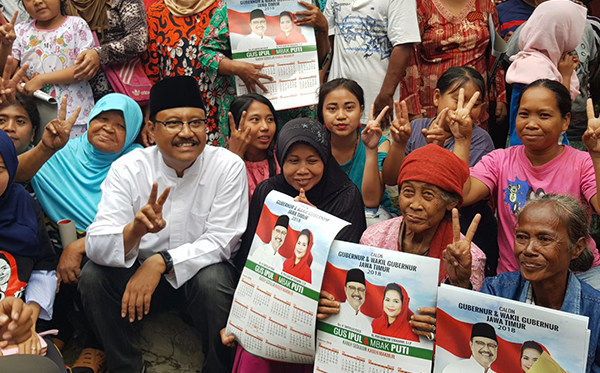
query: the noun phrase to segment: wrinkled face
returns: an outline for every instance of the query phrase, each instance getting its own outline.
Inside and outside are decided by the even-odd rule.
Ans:
[[[250,21],[250,25],[251,31],[257,35],[262,37],[265,34],[267,26],[267,22],[265,18],[255,18]]]
[[[187,124],[183,124],[180,129],[170,129],[160,122],[167,122],[174,123],[184,121],[206,121],[205,111],[199,108],[186,107],[161,110],[156,115],[153,126],[155,141],[160,151],[164,161],[167,165],[175,170],[180,178],[183,174],[183,171],[191,166],[202,152],[206,144],[206,128],[204,124],[197,128],[192,128]]]
[[[104,153],[120,153],[124,146],[126,135],[126,128],[122,112],[117,110],[111,110],[100,113],[90,121],[87,132],[88,140],[96,149]]]
[[[532,366],[538,359],[541,354],[536,349],[530,348],[526,348],[525,350],[524,348],[521,358],[521,368],[522,368],[524,372],[528,372],[529,370]]]
[[[522,96],[516,119],[516,131],[524,146],[529,150],[543,150],[548,149],[557,145],[562,131],[566,131],[570,122],[570,114],[563,118],[560,112],[554,93],[545,87],[536,87],[527,90]]]
[[[32,123],[28,114],[22,106],[16,105],[10,105],[0,109],[0,129],[2,130],[10,137],[14,144],[18,154],[23,153],[34,139],[35,134]]]
[[[296,243],[294,252],[295,256],[297,259],[301,259],[306,255],[308,248],[309,243],[309,239],[308,236],[304,235],[300,235]]]
[[[324,164],[316,150],[310,145],[303,143],[295,143],[290,149],[284,161],[282,172],[287,183],[291,185],[294,189],[298,191],[302,188],[307,192],[317,185],[323,176]]]
[[[383,304],[384,311],[388,317],[392,318],[396,318],[400,314],[402,306],[401,296],[399,292],[395,290],[388,290],[385,294]]]
[[[339,88],[326,95],[323,105],[323,120],[326,127],[333,135],[341,137],[350,136],[356,136],[356,130],[360,124],[360,120],[362,113],[362,109],[356,96],[344,88]]]
[[[474,358],[480,365],[486,369],[495,361],[497,357],[497,353],[498,345],[496,341],[490,338],[484,337],[473,337],[470,343],[472,354]]]
[[[399,196],[399,204],[402,214],[404,223],[408,232],[416,233],[420,234],[431,230],[435,231],[441,221],[444,217],[447,211],[451,211],[455,204],[448,204],[442,197],[442,190],[436,186],[427,183],[415,181],[404,181],[401,186]]]
[[[450,110],[457,110],[459,93],[460,88],[464,88],[464,104],[467,104],[475,93],[479,91],[476,85],[471,81],[468,82],[459,87],[449,90],[442,95],[437,88],[434,92],[434,105],[437,106],[437,113],[440,113],[443,109],[447,108]],[[470,113],[472,119],[475,123],[480,116],[483,103],[483,99],[480,91],[480,96]]]
[[[0,196],[2,196],[6,190],[7,187],[10,179],[8,170],[5,165],[2,155],[0,155]]]
[[[279,250],[283,244],[287,235],[287,228],[283,227],[284,226],[276,225],[272,232],[271,243],[271,245],[275,251]]]
[[[61,0],[23,0],[23,4],[26,11],[30,14],[32,18],[38,21],[49,21],[61,14],[60,10],[61,6]]]
[[[365,285],[359,282],[354,282],[352,281],[345,284],[345,292],[347,301],[355,311],[359,311],[361,307],[364,303],[366,298],[366,289]]]
[[[275,117],[268,106],[258,101],[253,101],[248,107],[245,121],[240,129],[243,130],[248,127],[251,127],[250,134],[251,140],[249,146],[261,150],[267,150],[273,140],[276,130]]]
[[[576,258],[579,254],[569,248],[569,242],[567,229],[560,221],[552,207],[546,204],[535,204],[525,207],[520,214],[515,234],[514,253],[522,275],[527,281],[536,282],[548,280],[566,275],[571,260]]]
[[[281,30],[287,34],[292,31],[293,27],[292,19],[288,16],[286,15],[280,17],[280,26]]]

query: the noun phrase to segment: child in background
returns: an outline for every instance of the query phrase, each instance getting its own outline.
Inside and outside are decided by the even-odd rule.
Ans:
[[[77,81],[74,77],[75,61],[80,52],[94,47],[94,41],[90,28],[83,19],[64,15],[64,9],[65,0],[21,0],[32,19],[15,26],[11,23],[4,23],[1,27],[0,35],[9,35],[13,29],[16,37],[13,42],[11,37],[0,36],[3,50],[7,48],[12,48],[12,56],[21,64],[28,64],[27,74],[29,79],[21,90],[30,96],[37,90],[42,90],[57,99],[57,115],[60,108],[62,96],[67,96],[67,118],[79,107],[83,108],[71,132],[71,138],[79,137],[86,131],[88,115],[94,105],[92,90],[88,82]]]
[[[511,58],[512,63],[507,71],[506,81],[513,84],[510,112],[510,125],[509,129],[510,145],[518,145],[522,144],[517,134],[516,125],[519,97],[525,86],[539,79],[548,79],[560,82],[570,91],[571,102],[579,95],[579,80],[575,72],[578,61],[576,56],[571,54],[580,43],[586,26],[586,16],[587,10],[569,0],[549,0],[537,6],[535,10],[520,32],[518,43],[520,52]],[[563,136],[562,142],[566,143],[566,136]]]
[[[241,157],[245,162],[247,174],[250,200],[257,185],[263,181],[279,173],[280,169],[274,157],[274,148],[277,126],[274,107],[270,101],[262,95],[251,93],[237,97],[231,102],[229,115],[230,131],[229,150]]]
[[[391,218],[397,211],[393,206],[383,184],[381,173],[382,161],[386,158],[389,147],[389,141],[382,134],[380,122],[388,109],[384,109],[377,118],[373,118],[372,107],[369,120],[363,131],[360,121],[364,110],[364,97],[363,90],[357,82],[348,79],[338,78],[325,83],[320,89],[317,113],[319,121],[324,124],[331,135],[331,142],[332,154],[341,167],[361,192],[365,206],[365,213],[368,226]]]

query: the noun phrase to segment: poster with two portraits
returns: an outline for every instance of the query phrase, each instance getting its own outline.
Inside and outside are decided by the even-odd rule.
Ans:
[[[437,335],[434,373],[452,373],[484,371],[490,373],[541,373],[558,372],[582,373],[586,371],[589,338],[588,317],[563,312],[446,285],[442,285],[438,291]]]
[[[262,80],[269,92],[265,93],[257,86],[257,92],[265,95],[272,103],[276,110],[281,110],[312,105],[317,103],[317,90],[320,85],[315,31],[313,27],[295,25],[295,12],[307,10],[295,0],[227,0],[227,7],[232,55],[231,59],[265,66],[259,71],[272,77],[273,81]],[[237,95],[249,93],[245,84],[237,75],[235,78]]]

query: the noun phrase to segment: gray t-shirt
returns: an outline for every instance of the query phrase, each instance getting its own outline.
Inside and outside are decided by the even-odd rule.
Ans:
[[[474,126],[472,136],[470,151],[469,167],[473,167],[485,155],[495,149],[493,142],[489,134],[484,130],[478,126]],[[406,155],[407,155],[414,150],[427,145],[426,140],[422,133],[422,129],[428,129],[435,118],[425,118],[411,121],[412,134],[408,141],[406,149]],[[453,151],[455,141],[453,137],[445,141],[444,148]]]

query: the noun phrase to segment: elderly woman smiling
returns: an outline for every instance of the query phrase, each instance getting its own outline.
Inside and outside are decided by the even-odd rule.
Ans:
[[[578,201],[569,196],[557,195],[546,195],[540,198],[530,201],[519,214],[515,235],[514,253],[519,267],[519,271],[503,273],[495,277],[486,278],[481,292],[553,309],[564,311],[589,317],[591,334],[590,338],[586,372],[600,372],[600,353],[599,349],[600,327],[597,320],[600,316],[600,293],[586,283],[579,281],[571,271],[584,271],[591,266],[593,258],[587,246],[588,230],[588,218],[585,210]]]

